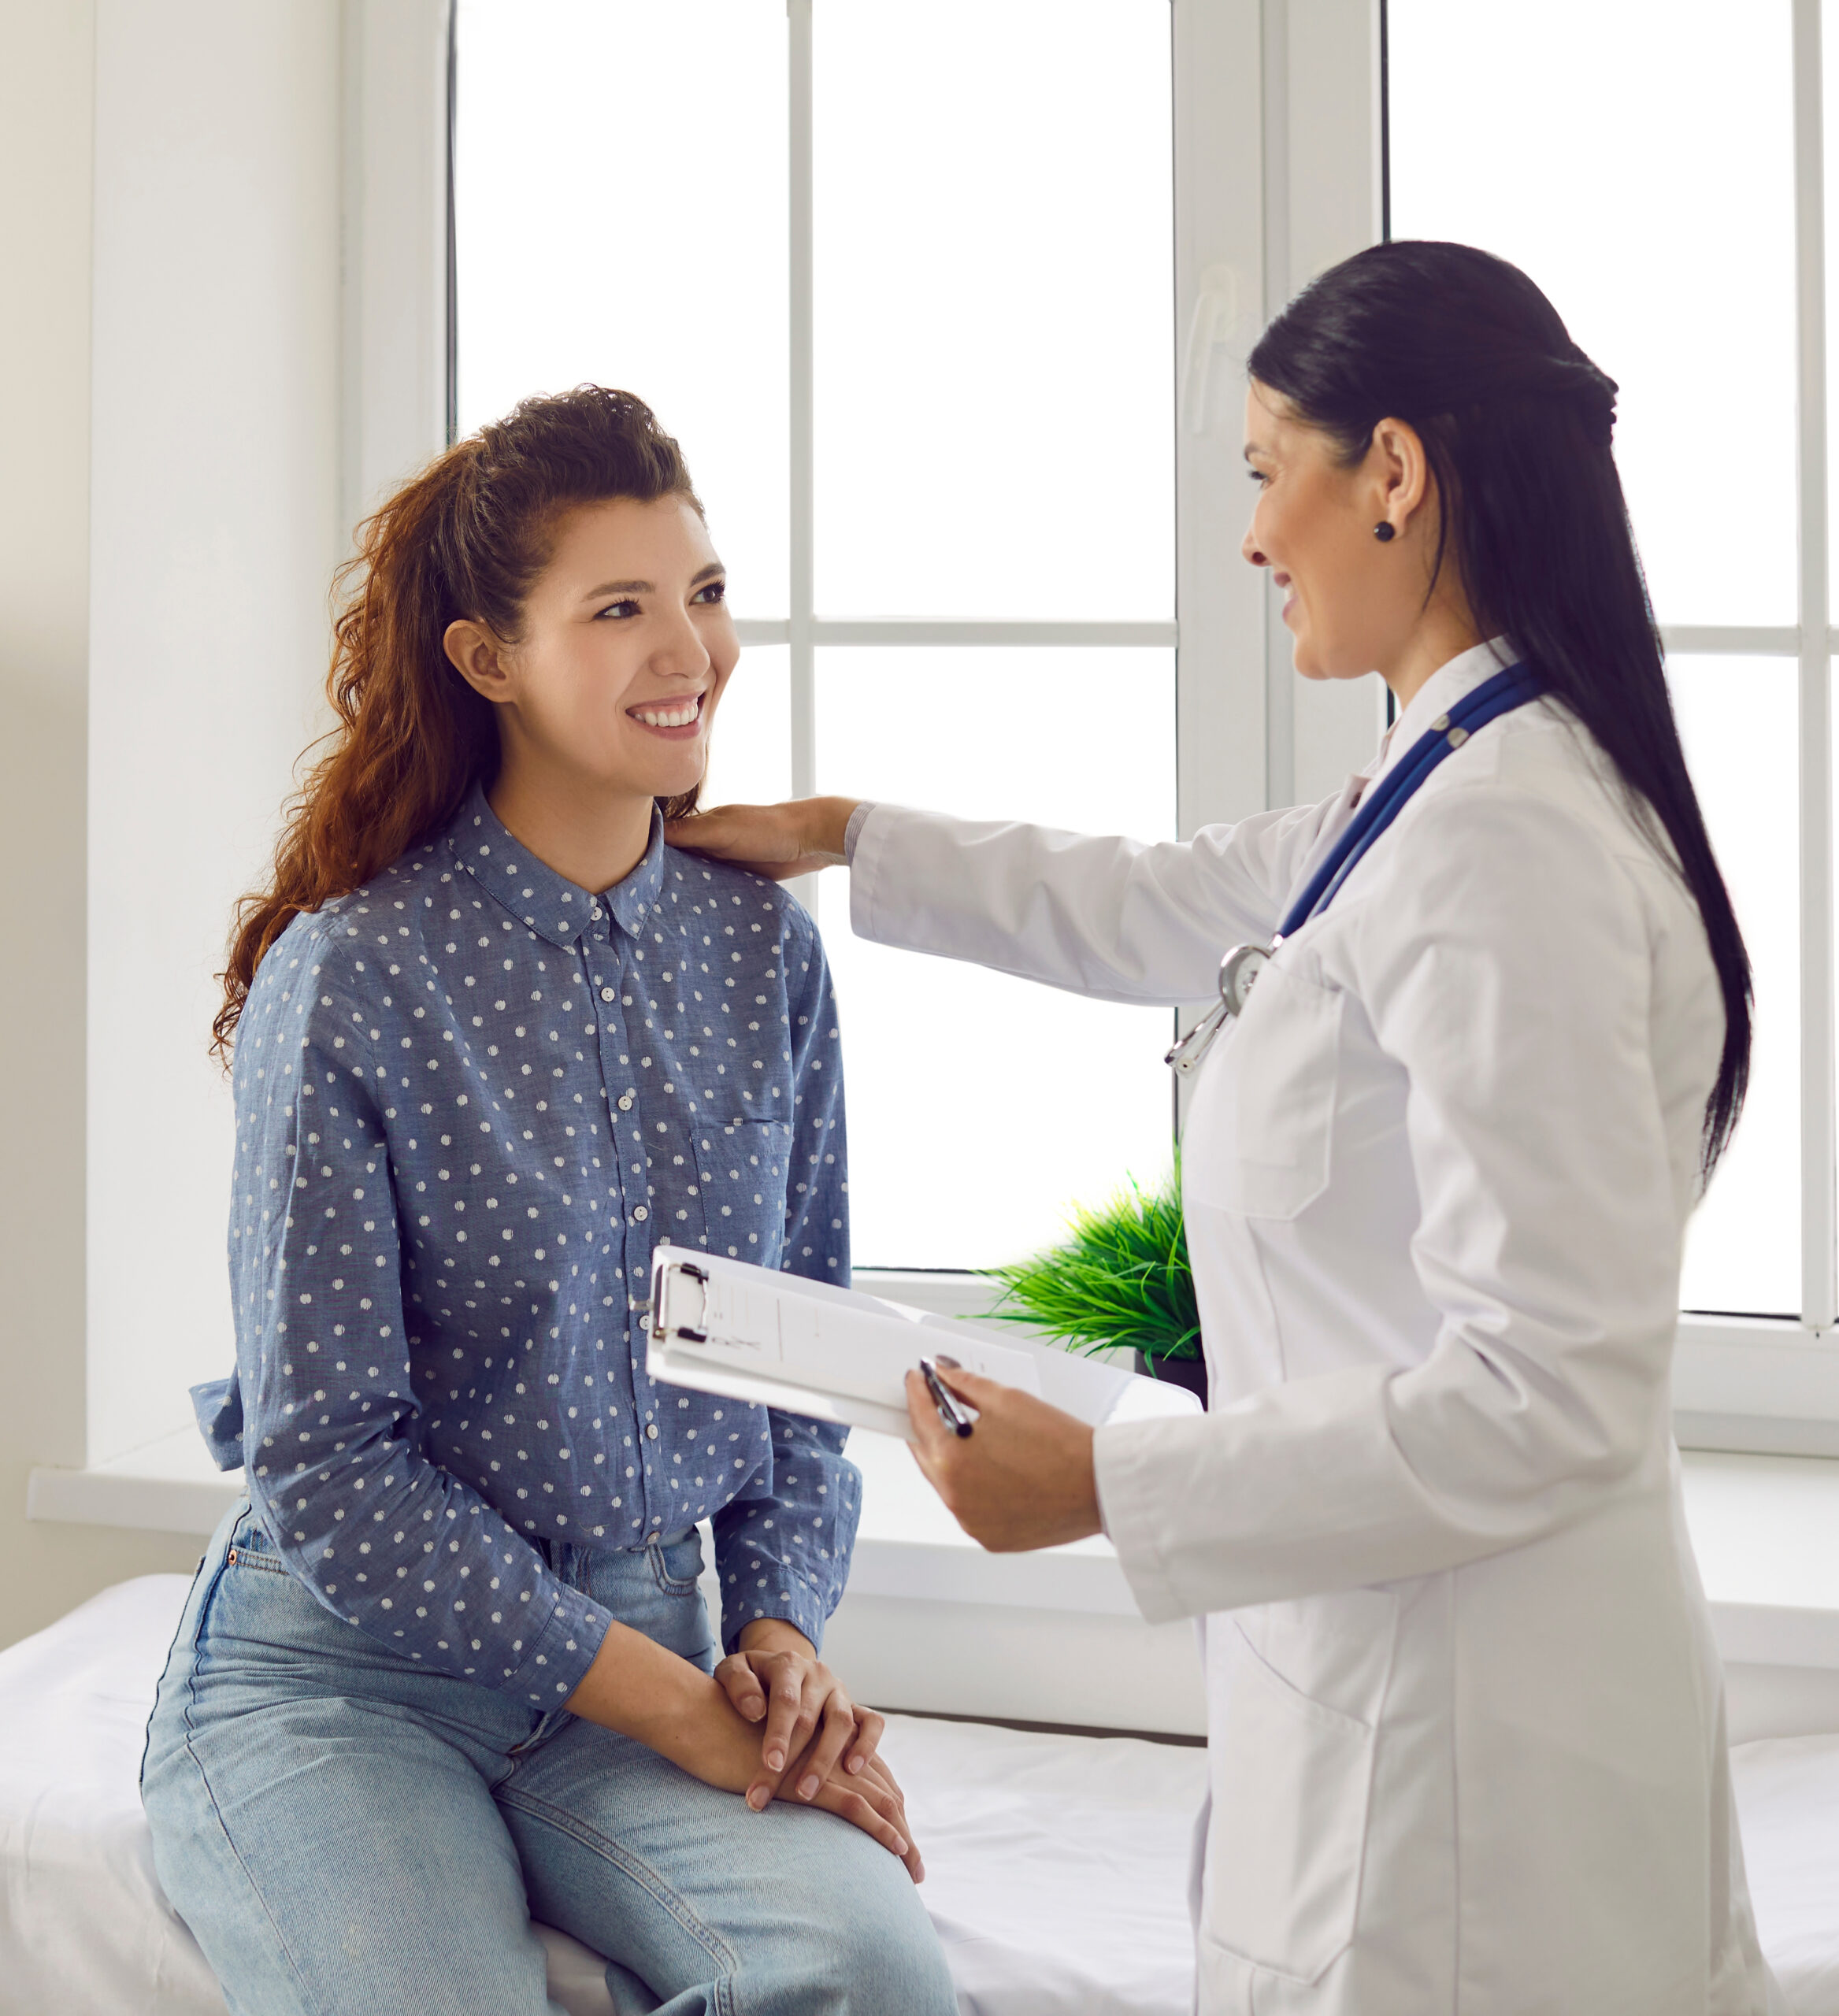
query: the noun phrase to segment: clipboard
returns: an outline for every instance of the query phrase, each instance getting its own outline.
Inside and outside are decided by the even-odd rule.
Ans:
[[[1096,1426],[1120,1420],[1199,1413],[1199,1400],[1184,1389],[989,1327],[925,1312],[871,1295],[664,1243],[654,1250],[647,1321],[647,1371],[654,1380],[912,1440],[903,1380],[922,1356],[947,1353],[967,1369],[1029,1392]]]

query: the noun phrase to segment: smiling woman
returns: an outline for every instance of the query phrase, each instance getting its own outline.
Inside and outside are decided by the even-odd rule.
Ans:
[[[337,719],[331,750],[313,770],[277,850],[273,886],[242,903],[215,1035],[226,1047],[259,961],[294,917],[354,888],[453,816],[476,783],[522,793],[532,765],[557,759],[560,780],[636,781],[613,756],[614,727],[597,718],[608,695],[580,679],[602,649],[584,633],[641,628],[651,646],[661,621],[673,632],[663,651],[624,650],[622,689],[641,663],[654,666],[635,697],[662,697],[680,665],[702,654],[694,684],[710,691],[703,735],[739,652],[721,598],[722,576],[682,454],[643,402],[623,392],[587,385],[566,395],[530,400],[439,456],[360,528],[358,551],[339,576],[352,590],[337,620],[328,695]],[[693,810],[706,754],[695,754],[645,774],[672,817]],[[661,611],[657,589],[632,576],[636,559],[658,579],[694,573],[695,594],[673,612]],[[559,751],[564,718],[588,743]],[[632,735],[632,762],[652,730]]]
[[[217,1029],[235,1047],[237,1150],[230,1236],[238,1366],[194,1397],[213,1454],[248,1481],[200,1567],[150,1722],[143,1789],[161,1881],[239,2008],[419,2010],[436,1969],[468,1981],[480,2007],[547,2007],[531,1907],[609,1958],[632,2003],[944,2016],[955,1999],[913,1882],[923,1873],[873,1711],[859,1710],[818,1650],[847,1574],[862,1488],[837,1428],[653,1384],[640,1303],[657,1236],[847,1285],[849,1258],[841,1058],[829,970],[810,917],[769,883],[666,846],[662,814],[694,807],[715,713],[740,655],[717,557],[677,448],[638,399],[591,386],[525,404],[446,452],[369,522],[330,680],[339,724],[283,836],[272,887],[245,902]],[[720,1648],[698,1588],[706,1520],[722,1590]]]
[[[694,804],[705,769],[715,712],[740,653],[725,601],[723,570],[694,497],[675,491],[651,500],[622,496],[577,506],[554,531],[543,571],[526,597],[513,636],[469,616],[450,623],[442,640],[447,656],[469,686],[495,708],[501,757],[491,798],[500,817],[544,858],[583,888],[601,889],[621,879],[642,855],[649,839],[652,801],[675,810]],[[607,580],[608,569],[637,565],[644,576]]]

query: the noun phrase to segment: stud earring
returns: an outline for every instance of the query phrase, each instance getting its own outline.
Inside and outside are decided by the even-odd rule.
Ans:
[[[1381,521],[1374,527],[1374,537],[1381,543],[1391,542],[1396,537],[1396,528],[1389,521]]]

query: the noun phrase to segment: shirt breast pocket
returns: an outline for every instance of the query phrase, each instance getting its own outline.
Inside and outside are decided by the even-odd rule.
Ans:
[[[1343,995],[1274,962],[1259,973],[1246,1006],[1200,1076],[1184,1132],[1184,1189],[1189,1199],[1246,1217],[1292,1219],[1321,1195],[1329,1180]]]
[[[709,1248],[714,1251],[775,1269],[781,1262],[791,1175],[793,1130],[788,1121],[739,1118],[727,1125],[703,1123],[695,1130],[695,1157]]]

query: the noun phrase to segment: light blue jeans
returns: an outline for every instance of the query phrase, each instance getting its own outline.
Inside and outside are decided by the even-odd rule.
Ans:
[[[245,1503],[218,1529],[188,1598],[150,1724],[142,1786],[161,1884],[215,1969],[235,2016],[554,2016],[532,1915],[606,1955],[616,2008],[671,2016],[955,2016],[956,2000],[936,1936],[903,1864],[860,1830],[831,1814],[783,1802],[758,1814],[638,1744],[559,1710],[541,1715],[476,1683],[425,1670],[329,1614],[284,1567]],[[552,1547],[556,1570],[633,1627],[709,1671],[716,1654],[699,1586],[700,1540],[695,1532],[627,1553]]]

